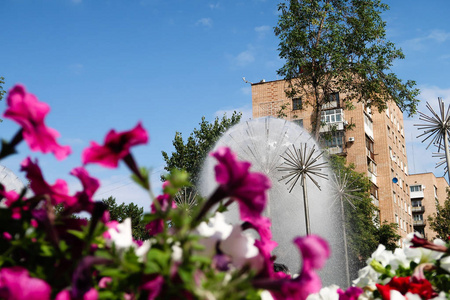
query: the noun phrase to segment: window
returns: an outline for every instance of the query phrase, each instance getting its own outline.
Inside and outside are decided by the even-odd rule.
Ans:
[[[376,175],[377,175],[377,166],[375,162],[373,161],[368,157],[367,156],[367,161],[368,171],[373,174]]]
[[[422,200],[412,200],[412,206],[415,207],[421,207],[422,205]]]
[[[301,110],[302,108],[302,98],[295,98],[292,100],[292,104],[293,110]]]
[[[392,149],[389,145],[389,154],[392,161],[394,159]]]
[[[395,221],[398,225],[399,222],[398,221],[398,216],[399,215],[395,214]]]
[[[390,137],[390,127],[391,126],[387,125],[387,132],[389,139]]]
[[[437,192],[437,188],[438,187],[434,186],[434,193],[436,200],[438,197]]]
[[[423,221],[423,214],[415,214],[413,217],[414,221]]]
[[[303,119],[297,119],[293,120],[294,123],[302,127],[303,127]]]
[[[417,192],[422,191],[422,186],[420,185],[412,185],[414,186],[410,186],[410,191],[413,192]]]
[[[321,121],[327,123],[343,122],[343,110],[341,109],[331,109],[333,110],[329,110],[323,111],[321,113]]]
[[[396,194],[394,190],[393,192],[393,200],[395,204],[396,202]]]
[[[323,137],[322,139],[325,147],[329,148],[334,147],[342,147],[344,143],[344,131],[333,131],[335,132],[331,132],[331,136]]]
[[[330,102],[337,101],[335,102],[339,103],[339,93],[337,92],[333,93],[331,93],[328,97],[328,101],[326,102]]]

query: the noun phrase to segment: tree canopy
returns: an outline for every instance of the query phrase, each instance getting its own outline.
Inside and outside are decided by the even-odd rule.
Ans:
[[[169,172],[175,169],[187,171],[190,175],[190,179],[191,183],[196,184],[201,170],[201,167],[208,153],[222,134],[229,128],[240,121],[242,114],[235,111],[229,119],[225,114],[220,120],[217,116],[212,124],[206,120],[204,116],[202,118],[199,129],[195,128],[188,138],[186,142],[184,142],[181,132],[176,132],[173,144],[175,150],[170,156],[167,152],[162,151],[163,158],[166,163],[165,170]]]
[[[344,93],[347,108],[356,100],[381,111],[385,109],[387,101],[394,101],[403,110],[411,115],[416,112],[419,90],[414,88],[415,82],[411,80],[404,82],[390,71],[395,59],[405,59],[401,49],[397,49],[394,44],[386,39],[386,25],[380,14],[389,8],[379,0],[287,0],[277,6],[280,13],[278,23],[274,30],[279,39],[279,56],[286,62],[277,72],[290,83],[286,94],[291,98],[302,96],[302,102],[313,106],[314,121],[313,125],[315,137],[319,136],[321,107],[334,92]]]
[[[446,241],[450,236],[450,191],[447,189],[447,198],[443,206],[442,206],[437,203],[436,206],[437,213],[433,214],[432,216],[428,216],[428,220],[430,228],[437,233],[436,237],[442,239]]]
[[[397,247],[397,241],[401,238],[397,233],[397,224],[393,223],[390,224],[386,223],[380,225],[378,217],[378,209],[372,202],[369,191],[370,183],[365,174],[356,172],[353,165],[346,166],[344,157],[340,156],[330,156],[330,163],[333,170],[337,176],[346,176],[348,180],[346,187],[348,191],[349,197],[347,197],[353,205],[344,199],[345,224],[348,237],[348,243],[349,253],[354,257],[358,258],[361,263],[365,263],[365,261],[376,249],[380,243],[386,246],[386,248],[391,250]],[[356,269],[362,266],[356,265]]]

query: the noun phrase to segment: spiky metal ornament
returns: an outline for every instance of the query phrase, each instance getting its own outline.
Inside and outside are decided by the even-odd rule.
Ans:
[[[425,148],[428,149],[431,144],[435,144],[438,148],[438,153],[442,148],[444,151],[447,163],[447,169],[450,164],[449,140],[450,124],[450,105],[445,112],[445,106],[442,98],[438,98],[439,106],[439,113],[436,113],[428,102],[427,102],[426,106],[431,113],[431,117],[419,111],[419,120],[426,122],[425,124],[414,124],[414,126],[418,126],[418,130],[424,130],[424,132],[416,137],[426,136],[422,141],[423,142],[430,138],[431,138],[429,145]],[[450,180],[450,172],[448,175]]]
[[[439,151],[444,149],[439,149],[438,152],[434,152],[433,155],[433,157],[435,157],[439,159],[439,162],[436,163],[436,167],[434,168],[440,168],[438,167],[444,166],[444,176],[447,174],[448,170],[448,168],[446,164],[446,156],[445,152],[439,152]]]
[[[178,207],[185,210],[189,215],[191,214],[192,210],[197,204],[197,198],[198,194],[196,190],[192,188],[184,187],[176,194],[174,199]]]
[[[279,181],[287,180],[286,185],[290,184],[289,192],[290,194],[299,180],[303,190],[304,207],[305,211],[306,232],[307,236],[311,233],[310,226],[306,179],[307,177],[316,185],[319,190],[321,190],[318,182],[314,177],[315,176],[326,179],[328,179],[327,174],[321,172],[326,166],[328,162],[320,162],[320,160],[323,156],[323,151],[316,155],[315,144],[309,150],[306,143],[300,143],[299,150],[292,144],[292,150],[288,147],[284,154],[280,156],[284,159],[283,164],[277,170],[288,174],[283,175]]]
[[[338,170],[332,174],[332,190],[334,197],[334,203],[339,201],[340,205],[341,215],[341,219],[343,230],[344,252],[346,271],[346,275],[347,285],[350,286],[350,274],[349,265],[348,250],[346,228],[345,221],[344,200],[354,209],[356,208],[353,201],[361,198],[353,194],[356,192],[361,192],[361,188],[353,187],[357,179],[356,178],[352,180],[348,173]]]

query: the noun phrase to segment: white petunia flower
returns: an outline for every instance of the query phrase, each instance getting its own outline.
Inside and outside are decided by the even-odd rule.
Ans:
[[[141,260],[144,259],[151,246],[151,242],[148,240],[144,242],[140,247],[135,243],[132,236],[131,219],[127,217],[123,222],[118,224],[116,228],[110,228],[108,231],[110,238],[111,242],[115,245],[116,249],[120,251],[125,251],[131,247],[135,248],[135,253]]]
[[[131,224],[131,220],[132,219],[128,218],[121,223],[117,225],[117,228],[110,228],[108,231],[109,235],[110,233],[111,240],[115,245],[117,250],[123,250],[127,249],[132,246],[133,246],[134,242],[133,243]]]
[[[261,299],[262,300],[274,300],[274,299],[269,291],[265,290],[260,293]]]
[[[218,241],[226,240],[233,230],[233,226],[225,222],[225,216],[221,213],[217,212],[214,217],[209,219],[208,223],[202,222],[197,228],[198,235],[205,237],[198,242],[205,246],[204,250],[199,253],[202,255],[212,257],[215,253],[215,248]]]
[[[243,232],[240,225],[235,225],[230,235],[224,240],[220,244],[220,248],[226,255],[230,256],[232,260],[232,264],[238,268],[242,267],[247,263],[249,259],[259,256],[259,249],[254,246],[255,239],[249,235]]]
[[[171,257],[174,262],[180,262],[182,261],[182,257],[183,251],[181,247],[179,242],[177,242],[170,248],[172,248],[172,252]]]
[[[340,288],[336,285],[330,285],[332,286],[322,288],[318,293],[310,294],[307,298],[307,300],[339,300],[339,295],[337,291]]]

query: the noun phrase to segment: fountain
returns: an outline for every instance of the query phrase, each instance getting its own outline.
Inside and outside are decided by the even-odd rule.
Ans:
[[[299,252],[292,242],[294,237],[307,234],[308,221],[305,217],[309,211],[310,232],[324,237],[330,244],[332,255],[326,266],[320,273],[324,285],[335,284],[346,286],[344,247],[340,208],[336,203],[332,190],[332,182],[326,179],[331,174],[331,170],[321,167],[319,172],[323,176],[309,176],[305,176],[299,181],[295,177],[295,170],[289,170],[285,166],[292,148],[304,151],[308,160],[312,157],[316,166],[324,166],[328,161],[321,155],[314,154],[314,149],[321,152],[318,144],[306,130],[292,122],[271,117],[265,117],[237,124],[224,133],[214,147],[213,151],[219,147],[226,146],[231,148],[237,155],[240,160],[251,161],[253,171],[265,173],[272,180],[272,187],[269,192],[269,200],[264,214],[271,218],[273,238],[278,243],[278,247],[273,251],[277,258],[276,262],[287,265],[291,273],[296,273],[300,270],[301,262]],[[216,161],[211,157],[207,157],[200,178],[200,194],[207,196],[211,194],[217,186],[214,179],[213,170]],[[237,205],[232,204],[226,214],[227,220],[231,223],[239,223],[239,211]],[[305,205],[303,200],[306,194],[309,201],[309,206]],[[293,161],[298,160],[294,154]]]

